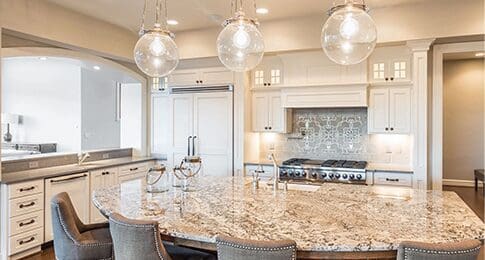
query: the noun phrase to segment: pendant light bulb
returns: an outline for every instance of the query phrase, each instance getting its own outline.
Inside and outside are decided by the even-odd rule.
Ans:
[[[218,56],[221,62],[229,69],[233,71],[241,72],[250,70],[254,68],[261,62],[264,52],[264,41],[261,33],[258,28],[258,24],[255,20],[245,17],[245,15],[242,11],[238,11],[234,17],[225,21],[224,28],[220,33],[217,39],[217,46]]]
[[[374,22],[367,12],[366,6],[356,4],[351,1],[343,5],[336,6],[330,10],[331,14],[322,29],[321,39],[322,47],[328,58],[338,64],[345,65],[350,65],[357,64],[368,58],[373,51],[375,47],[377,39],[377,30]]]

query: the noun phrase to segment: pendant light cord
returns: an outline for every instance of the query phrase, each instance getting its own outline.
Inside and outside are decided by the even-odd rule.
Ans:
[[[146,11],[148,0],[145,0],[143,10],[141,22],[139,33],[140,36],[144,34],[145,30],[145,25]]]
[[[156,5],[156,17],[155,22],[156,24],[160,24],[160,20],[161,4],[161,0],[157,0]]]

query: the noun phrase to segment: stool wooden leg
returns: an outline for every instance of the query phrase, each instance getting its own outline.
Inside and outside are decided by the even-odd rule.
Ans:
[[[474,181],[475,179],[475,190],[478,191],[478,178],[475,177]]]

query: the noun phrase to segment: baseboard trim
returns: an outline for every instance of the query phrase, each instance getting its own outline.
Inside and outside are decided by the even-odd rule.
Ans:
[[[473,180],[468,180],[450,179],[443,179],[443,185],[449,186],[453,186],[470,187],[474,187],[475,184]],[[480,180],[478,186],[483,188],[483,184]]]

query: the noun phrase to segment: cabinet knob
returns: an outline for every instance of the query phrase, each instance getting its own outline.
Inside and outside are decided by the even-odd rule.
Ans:
[[[264,86],[267,86],[267,83],[263,83]]]
[[[264,127],[265,130],[268,130],[268,127]]]
[[[203,81],[202,80],[199,81],[202,85]]]
[[[392,127],[389,129],[392,131],[394,131],[394,128]]]
[[[389,128],[387,127],[386,126],[385,131],[389,131]]]
[[[271,83],[268,83],[268,86],[271,86]]]
[[[393,81],[394,79],[394,77],[391,77],[390,80]]]
[[[385,81],[388,81],[390,79],[387,77],[386,76]]]
[[[271,126],[267,128],[270,130],[273,128]]]

